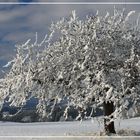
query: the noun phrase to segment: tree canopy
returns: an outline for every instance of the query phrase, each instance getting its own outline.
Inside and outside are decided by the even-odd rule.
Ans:
[[[85,117],[87,107],[91,107],[94,109],[103,105],[103,103],[108,103],[112,102],[114,106],[114,112],[108,116],[111,121],[119,117],[121,112],[129,107],[130,103],[132,108],[133,107],[140,103],[140,36],[139,21],[138,17],[133,23],[130,23],[129,17],[135,13],[135,11],[131,11],[128,13],[114,9],[114,14],[107,13],[105,16],[99,16],[98,12],[92,16],[87,16],[82,20],[76,16],[75,11],[72,11],[71,17],[63,18],[56,23],[52,23],[50,27],[50,34],[44,38],[42,42],[38,44],[37,35],[36,36],[36,40],[33,44],[29,39],[25,44],[17,45],[17,54],[15,58],[5,66],[11,65],[9,73],[0,82],[0,91],[2,102],[7,96],[12,105],[20,105],[26,102],[31,96],[36,96],[40,99],[38,109],[42,109],[43,114],[45,115],[46,102],[49,102],[53,97],[54,101],[54,105],[65,97],[67,97],[69,102],[64,114],[66,115],[67,110],[71,105],[81,109],[78,117],[81,117],[81,113],[85,111]]]

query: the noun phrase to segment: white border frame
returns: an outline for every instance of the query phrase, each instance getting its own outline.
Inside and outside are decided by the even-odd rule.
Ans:
[[[140,5],[140,2],[0,2],[0,5]],[[108,140],[111,139],[130,139],[134,140],[136,139],[140,139],[140,136],[85,136],[83,135],[79,136],[81,135],[73,136],[45,136],[25,136],[19,135],[21,136],[17,136],[11,135],[13,136],[0,136],[0,139],[7,138],[5,139],[9,139],[13,138],[11,139],[17,138],[21,139],[22,138],[34,139],[35,138],[40,139],[44,138],[42,139],[47,139],[49,138],[54,139],[58,139],[58,140],[63,138],[70,139],[74,138],[81,139],[79,138],[93,139],[91,140],[97,139],[95,140],[100,139]]]
[[[25,5],[23,4],[28,5],[45,5],[43,4],[48,5],[94,5],[92,4],[97,5],[135,5],[140,4],[140,2],[0,2],[0,6],[1,4],[12,5]]]
[[[0,140],[2,138],[33,138],[31,139],[38,138],[58,138],[56,139],[65,138],[63,137],[68,138],[88,138],[88,139],[89,140],[89,138],[91,138],[90,140],[94,140],[92,139],[97,138],[98,140],[98,138],[102,140],[102,138],[111,139],[113,138],[118,139],[122,139],[122,138],[126,140],[127,139],[133,138],[132,139],[132,140],[136,138],[140,138],[140,136],[91,136],[93,135],[89,136],[83,136],[85,135],[81,136],[83,135],[79,136],[59,136],[61,135],[55,136],[56,135],[52,136],[34,136],[36,135],[32,136],[24,136],[20,135],[18,136],[0,136]]]

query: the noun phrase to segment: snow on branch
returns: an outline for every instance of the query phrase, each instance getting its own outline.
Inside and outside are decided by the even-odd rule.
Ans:
[[[35,43],[31,44],[30,39],[25,43],[17,48],[17,56],[4,67],[11,65],[10,71],[5,78],[2,84],[5,87],[0,87],[0,94],[4,97],[5,93],[16,105],[20,105],[30,92],[32,96],[43,97],[38,106],[44,112],[45,107],[41,104],[46,104],[46,101],[57,97],[61,99],[66,95],[73,106],[81,108],[86,111],[88,107],[92,107],[94,106],[99,107],[106,102],[112,102],[115,107],[114,116],[121,114],[119,113],[129,106],[126,102],[136,105],[135,100],[139,104],[140,94],[140,49],[139,45],[140,39],[140,32],[139,28],[135,28],[135,25],[129,24],[129,17],[135,13],[135,11],[130,11],[126,16],[123,11],[119,11],[115,9],[113,15],[108,12],[105,16],[99,16],[98,13],[94,16],[88,16],[83,20],[77,17],[74,10],[69,18],[62,18],[62,20],[51,24],[50,30],[50,34],[46,35],[40,45],[37,41],[37,33]],[[54,35],[55,39],[53,40]]]

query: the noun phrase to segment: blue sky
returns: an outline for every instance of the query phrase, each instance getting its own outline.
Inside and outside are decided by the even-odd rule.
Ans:
[[[38,32],[39,37],[40,41],[47,32],[48,32],[48,28],[52,21],[56,21],[60,19],[62,17],[68,16],[72,10],[76,10],[78,17],[79,15],[82,19],[86,14],[93,14],[98,10],[101,15],[105,15],[106,11],[113,11],[113,9],[114,5],[27,5],[29,4],[23,5],[15,5],[9,4],[11,5],[0,4],[0,78],[2,74],[1,70],[3,69],[2,66],[8,62],[15,54],[15,44],[20,44],[25,42],[30,38],[34,41],[35,37],[35,33]],[[137,14],[138,13],[140,12],[140,5],[136,5],[132,4],[134,5],[123,5],[115,6],[121,9],[125,7],[128,11],[131,10],[136,10]],[[48,0],[3,0],[3,2],[47,2]],[[123,0],[109,0],[103,1],[104,0],[101,1],[106,2],[123,2]],[[49,0],[51,2],[60,2],[57,0]],[[62,2],[68,2],[68,0],[59,0]],[[86,0],[86,2],[94,2],[91,0]],[[83,0],[76,0],[78,2],[83,2]],[[75,0],[70,0],[72,1],[70,2],[75,1]],[[99,3],[101,0],[98,0]],[[129,0],[124,0],[127,1],[131,1]],[[139,0],[134,0],[137,1]]]

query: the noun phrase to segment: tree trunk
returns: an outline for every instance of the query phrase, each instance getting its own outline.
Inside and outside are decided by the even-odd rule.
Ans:
[[[109,119],[104,119],[104,127],[105,131],[107,134],[112,133],[117,133],[115,132],[114,121],[109,123]],[[104,102],[103,106],[104,110],[104,116],[108,116],[112,114],[114,110],[114,107],[113,102]],[[113,117],[114,116],[110,117],[113,118]]]

